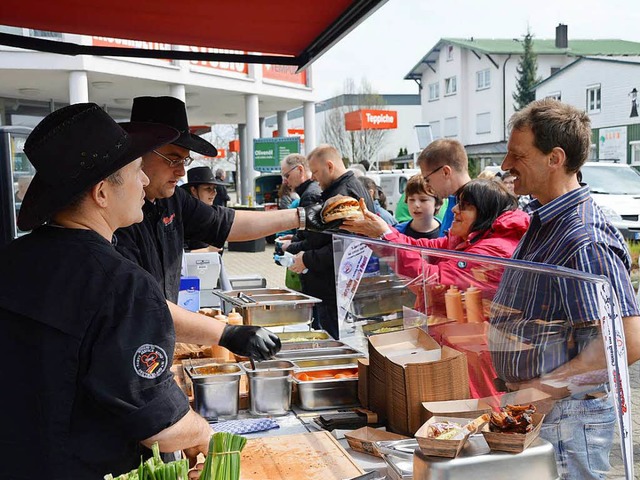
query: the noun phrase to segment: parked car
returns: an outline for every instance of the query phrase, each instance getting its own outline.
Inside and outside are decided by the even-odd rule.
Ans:
[[[400,198],[404,192],[408,180],[415,174],[420,173],[420,169],[395,169],[393,170],[387,170],[367,171],[366,176],[371,178],[375,181],[377,185],[381,187],[386,196],[387,202],[387,209],[394,212]]]
[[[640,173],[629,165],[610,162],[599,162],[595,161],[585,163],[581,170],[583,177],[582,181],[589,186],[593,198],[609,219],[621,232],[626,239],[640,240]]]

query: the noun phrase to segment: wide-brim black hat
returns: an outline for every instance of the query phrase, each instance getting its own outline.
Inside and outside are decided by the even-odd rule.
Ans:
[[[187,171],[187,181],[183,186],[196,186],[202,184],[206,184],[221,185],[228,186],[229,184],[221,181],[216,178],[213,173],[210,167],[204,166],[194,167]]]
[[[206,156],[213,157],[217,156],[217,149],[210,143],[199,136],[190,133],[185,103],[175,97],[165,96],[158,97],[144,96],[134,98],[133,103],[131,117],[131,122],[149,122],[158,123],[170,126],[174,128],[180,132],[180,137],[171,143]]]
[[[147,152],[173,141],[178,137],[178,132],[173,128],[163,125],[137,122],[118,124],[95,103],[83,103],[62,108],[48,115],[34,129],[25,142],[24,152],[37,171],[21,203],[17,224],[22,231],[30,230],[48,221],[53,214],[69,204],[89,188]]]

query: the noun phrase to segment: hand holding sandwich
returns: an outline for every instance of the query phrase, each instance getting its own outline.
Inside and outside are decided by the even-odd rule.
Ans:
[[[360,207],[364,216],[356,217],[351,217],[343,221],[341,228],[352,233],[363,235],[372,238],[379,238],[390,230],[388,225],[381,217],[366,209],[363,199],[360,199]]]
[[[348,218],[362,218],[362,213],[359,201],[351,197],[342,195],[337,195],[330,198],[323,204],[319,204],[308,207],[305,207],[306,221],[306,229],[318,231],[330,230],[334,230],[339,228],[344,220]]]

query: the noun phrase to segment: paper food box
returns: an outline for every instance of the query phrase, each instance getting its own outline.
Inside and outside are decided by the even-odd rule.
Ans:
[[[418,327],[403,331],[377,335],[369,339],[370,362],[369,371],[369,407],[380,415],[384,411],[389,430],[400,434],[412,436],[421,426],[421,418],[422,402],[469,398],[469,387],[466,358],[464,354],[447,347],[442,348],[427,334]]]
[[[450,458],[455,458],[461,452],[469,436],[477,431],[477,429],[482,427],[488,418],[488,414],[485,418],[470,419],[466,418],[441,416],[433,416],[419,428],[415,435],[418,444],[423,454],[430,456],[434,456]],[[435,432],[431,427],[437,425],[454,425],[458,428],[453,428],[447,432],[443,427],[441,431],[446,432],[440,437],[434,436]]]
[[[366,426],[356,430],[344,434],[350,447],[356,451],[375,456],[382,457],[374,442],[400,440],[407,439],[408,437]]]
[[[358,398],[361,405],[365,408],[369,408],[368,391],[369,363],[369,359],[365,358],[360,358],[362,359],[358,359]]]
[[[427,421],[433,416],[441,416],[463,418],[469,418],[474,419],[485,413],[491,413],[492,409],[490,404],[483,399],[465,399],[463,400],[440,401],[432,402],[422,402],[421,420],[423,423]]]

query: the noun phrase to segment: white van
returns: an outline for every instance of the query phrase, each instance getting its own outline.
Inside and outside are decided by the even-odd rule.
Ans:
[[[366,176],[374,180],[379,187],[384,191],[387,199],[387,209],[393,212],[397,205],[408,181],[414,175],[420,173],[420,169],[398,169],[394,170],[367,171]]]

